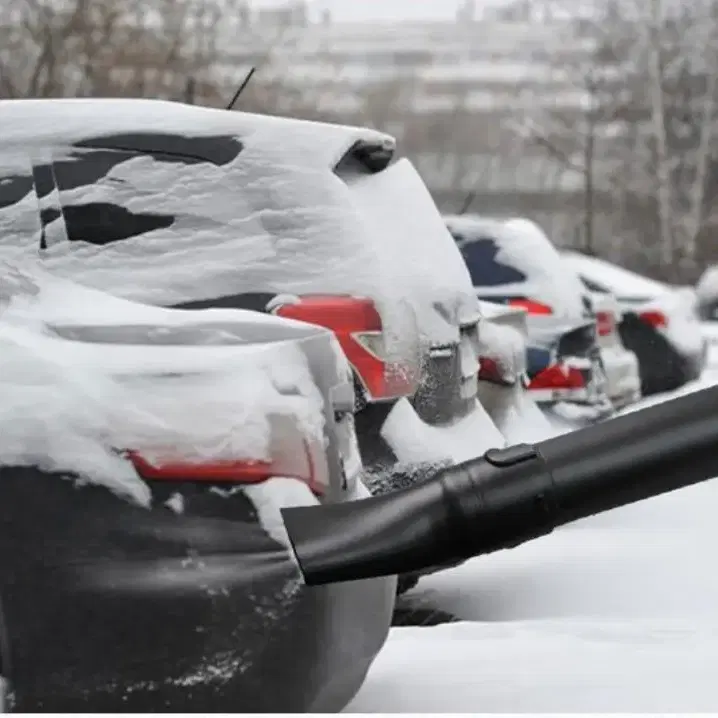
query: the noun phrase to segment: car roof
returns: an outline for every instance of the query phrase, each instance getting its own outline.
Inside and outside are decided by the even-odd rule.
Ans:
[[[579,252],[567,250],[562,252],[564,257],[576,271],[595,283],[604,287],[617,296],[626,296],[643,295],[650,297],[665,294],[671,290],[667,285],[597,257],[589,256]]]
[[[393,151],[396,142],[390,135],[365,128],[232,111],[163,100],[116,98],[68,98],[64,99],[22,99],[0,100],[0,144],[29,145],[60,141],[73,142],[89,137],[148,132],[185,134],[192,136],[232,135],[243,141],[254,138],[263,145],[272,146],[278,137],[291,137],[293,146],[303,142],[311,143],[312,151],[319,154],[319,160],[334,165],[353,144],[360,141],[384,146]]]

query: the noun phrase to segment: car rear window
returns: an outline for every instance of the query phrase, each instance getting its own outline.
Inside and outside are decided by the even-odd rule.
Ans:
[[[496,259],[499,248],[493,238],[485,236],[473,237],[469,238],[458,232],[452,231],[452,235],[457,242],[472,279],[472,283],[475,287],[486,286],[498,286],[526,281],[526,275],[519,270],[509,265],[502,263]]]

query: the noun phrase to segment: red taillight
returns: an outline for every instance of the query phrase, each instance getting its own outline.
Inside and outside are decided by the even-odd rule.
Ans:
[[[529,382],[529,390],[546,389],[580,389],[586,387],[586,381],[584,375],[579,369],[559,364],[554,364],[541,371]]]
[[[596,314],[596,322],[597,332],[599,336],[609,336],[615,331],[615,322],[613,312],[605,311],[598,311]]]
[[[668,319],[662,312],[654,310],[639,313],[639,318],[644,322],[655,328],[664,328],[668,326]]]
[[[479,361],[480,367],[478,376],[479,380],[501,385],[505,386],[509,386],[514,383],[506,377],[500,366],[498,361],[490,357],[484,356],[480,356]]]
[[[312,295],[300,297],[295,303],[280,304],[273,312],[277,315],[322,326],[333,331],[348,360],[364,386],[370,400],[384,400],[413,395],[418,387],[418,361],[413,357],[406,357],[405,361],[396,361],[389,358],[385,344],[381,317],[372,299],[333,295]]]
[[[536,315],[549,315],[554,313],[551,307],[538,301],[522,298],[513,298],[508,301],[509,306],[524,308],[529,314]]]
[[[305,484],[317,495],[323,495],[330,480],[330,473],[323,436],[309,437],[303,431],[296,416],[273,414],[268,417],[269,429],[268,446],[261,458],[205,458],[183,452],[172,446],[132,448],[122,452],[142,478],[151,481],[171,481],[249,485],[258,484],[275,477],[295,479]]]
[[[261,483],[275,477],[293,478],[303,482],[317,495],[323,495],[325,488],[315,477],[315,462],[309,445],[305,443],[305,455],[297,458],[293,470],[281,460],[271,461],[247,460],[227,460],[195,461],[167,458],[149,460],[138,451],[126,451],[125,455],[132,463],[140,477],[149,481],[165,481],[242,484],[249,485]]]

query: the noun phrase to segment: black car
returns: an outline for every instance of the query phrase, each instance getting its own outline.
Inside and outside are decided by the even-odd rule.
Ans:
[[[396,588],[395,578],[339,584],[324,588],[305,588],[290,553],[279,510],[286,506],[349,501],[365,497],[352,419],[353,391],[349,370],[329,331],[256,313],[219,310],[193,313],[143,306],[57,280],[25,277],[23,290],[7,291],[4,272],[0,278],[5,307],[0,319],[0,372],[4,412],[0,410],[0,656],[6,708],[21,712],[331,712],[341,710],[359,688],[389,629]]]

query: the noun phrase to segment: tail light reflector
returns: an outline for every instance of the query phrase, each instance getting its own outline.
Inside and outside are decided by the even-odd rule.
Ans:
[[[508,304],[515,307],[524,308],[528,314],[537,315],[550,315],[554,313],[550,306],[534,300],[523,298],[513,298],[508,300]]]
[[[597,332],[599,336],[609,336],[615,331],[615,319],[613,313],[608,311],[598,311],[596,314],[596,322]]]
[[[198,482],[249,485],[261,483],[275,477],[293,478],[304,483],[317,495],[323,495],[329,483],[329,470],[322,440],[308,440],[296,427],[296,418],[282,415],[270,417],[271,430],[269,459],[216,459],[188,458],[176,450],[165,448],[146,451],[132,449],[123,452],[142,479],[150,481]]]
[[[668,326],[668,320],[664,313],[656,310],[652,310],[650,311],[646,311],[639,313],[639,317],[642,321],[655,328],[664,328]]]
[[[510,378],[506,376],[499,363],[496,359],[486,356],[480,356],[479,360],[480,366],[478,377],[480,381],[486,381],[495,384],[506,386],[510,386],[515,383]]]
[[[387,349],[380,315],[371,299],[334,295],[311,295],[301,297],[294,303],[281,304],[273,310],[279,316],[319,325],[333,331],[348,360],[363,386],[370,400],[384,400],[412,396],[419,387],[418,356],[406,356],[398,360],[391,356]]]
[[[529,382],[529,390],[540,389],[580,389],[586,387],[586,380],[581,370],[573,367],[568,367],[562,364],[553,364],[540,372]]]

